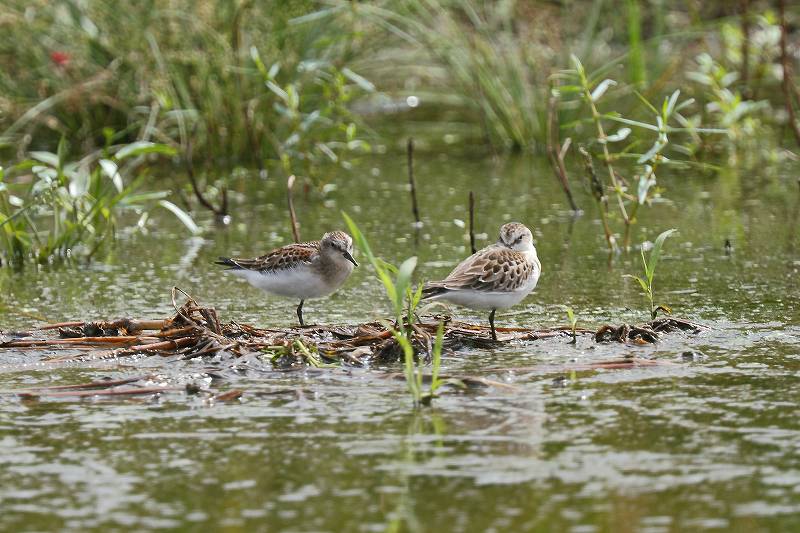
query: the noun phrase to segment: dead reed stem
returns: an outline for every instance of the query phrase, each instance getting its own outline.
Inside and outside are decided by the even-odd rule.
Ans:
[[[579,211],[572,194],[564,159],[571,143],[571,139],[567,139],[562,148],[560,141],[560,137],[557,104],[557,97],[554,93],[555,85],[551,86],[550,96],[548,100],[547,119],[547,130],[546,145],[550,163],[556,176],[559,181],[566,196],[571,209],[574,212]]]
[[[409,181],[412,206],[412,210],[415,222],[415,226],[418,230],[422,226],[417,200],[416,188],[413,165],[414,143],[414,139],[409,137],[407,141],[407,157],[408,177]]]
[[[292,192],[295,179],[295,175],[290,175],[287,181],[287,197],[291,228],[294,240],[297,244],[301,242],[298,224],[293,202],[293,196]]]
[[[476,247],[474,229],[474,222],[475,200],[473,191],[469,191],[469,235],[471,251],[472,255],[476,253]]]

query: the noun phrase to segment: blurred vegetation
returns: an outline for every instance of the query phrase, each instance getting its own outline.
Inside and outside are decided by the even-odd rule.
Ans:
[[[181,182],[177,190],[213,200],[225,191],[225,174],[207,169],[243,167],[260,169],[262,176],[294,174],[308,183],[322,185],[329,164],[349,167],[351,159],[384,146],[397,147],[412,133],[423,150],[455,145],[465,152],[502,154],[519,151],[548,153],[565,190],[584,182],[598,202],[609,247],[629,248],[632,228],[643,209],[662,195],[655,173],[673,169],[709,174],[720,164],[756,164],[795,156],[787,151],[790,130],[800,135],[794,116],[800,98],[791,69],[798,66],[797,8],[782,0],[726,2],[643,0],[523,0],[486,3],[475,0],[386,0],[362,3],[340,0],[291,2],[239,0],[109,2],[105,0],[7,0],[0,16],[0,160],[7,169],[4,182],[10,190],[43,179],[31,163],[34,151],[56,153],[63,138],[61,161],[101,160],[133,143],[155,143],[172,151],[157,164],[170,164],[192,179]],[[0,205],[4,233],[24,218],[17,205]],[[138,180],[145,165],[120,175],[124,191]],[[38,238],[57,228],[38,224]],[[6,255],[20,249],[19,242],[2,250]],[[24,212],[36,222],[33,207]],[[54,196],[37,195],[36,203]]]

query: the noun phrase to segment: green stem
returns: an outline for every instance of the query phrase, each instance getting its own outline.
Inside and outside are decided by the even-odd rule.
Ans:
[[[600,115],[592,98],[587,78],[584,72],[580,71],[581,82],[585,98],[590,108],[592,114],[592,118],[597,130],[598,140],[601,142],[604,160],[609,176],[612,185],[617,196],[619,208],[626,226],[630,225],[630,219],[625,208],[622,195],[623,193],[622,189],[616,178],[606,140],[606,135],[603,128]]]

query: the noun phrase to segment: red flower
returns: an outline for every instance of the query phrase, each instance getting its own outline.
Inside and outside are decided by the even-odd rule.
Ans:
[[[59,51],[52,51],[50,54],[50,59],[55,65],[59,67],[63,67],[67,65],[70,59],[70,55],[68,53]]]

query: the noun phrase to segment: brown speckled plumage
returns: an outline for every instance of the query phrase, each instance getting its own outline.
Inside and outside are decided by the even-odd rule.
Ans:
[[[311,242],[291,244],[273,250],[262,256],[253,259],[231,258],[227,260],[233,266],[243,269],[264,272],[269,272],[278,271],[283,269],[294,268],[302,264],[310,265],[315,257],[319,254],[320,246],[320,241],[311,241]]]
[[[443,280],[429,283],[427,287],[432,293],[437,289],[455,290],[464,289],[470,289],[480,291],[511,291],[519,289],[527,282],[532,273],[540,268],[538,264],[527,261],[524,253],[493,245],[479,251],[461,263]]]

